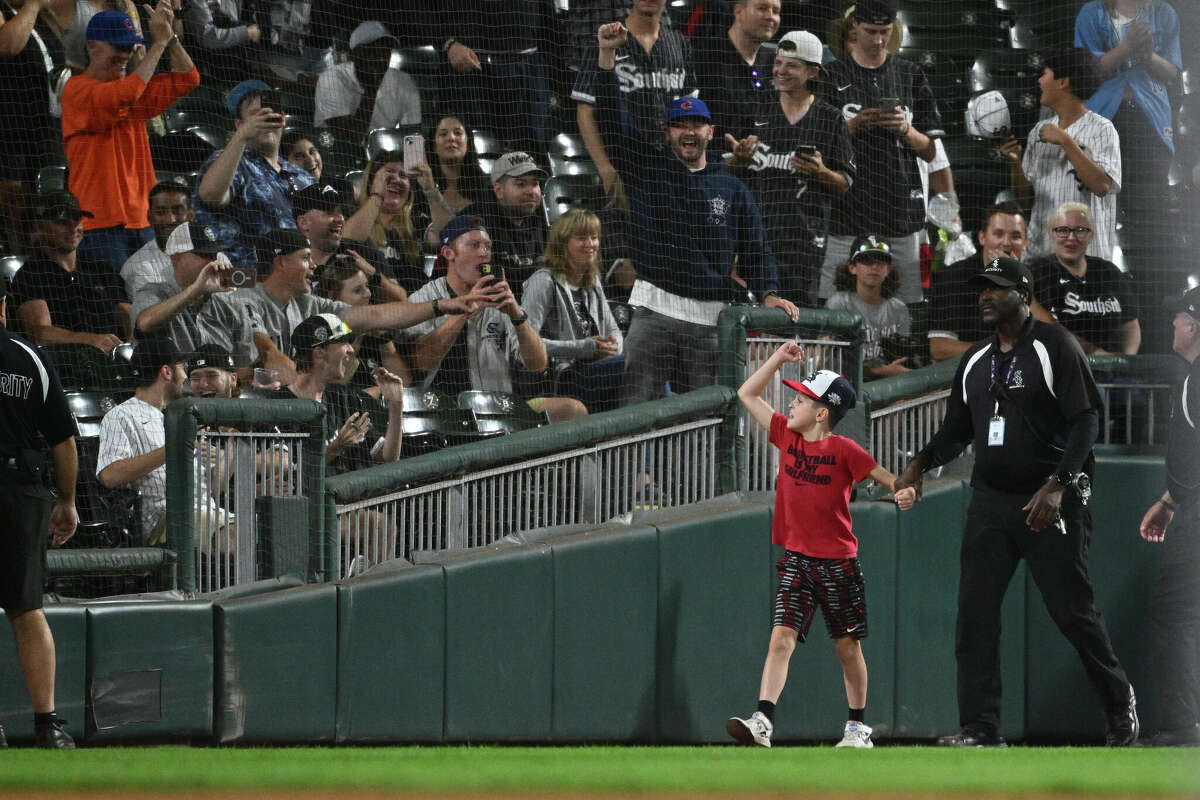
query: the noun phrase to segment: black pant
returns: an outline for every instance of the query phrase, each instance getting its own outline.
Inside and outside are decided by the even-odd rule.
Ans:
[[[1162,568],[1151,594],[1150,611],[1150,636],[1158,686],[1159,730],[1173,731],[1189,728],[1200,722],[1200,493],[1176,510],[1165,536]]]
[[[41,608],[45,576],[45,563],[50,514],[53,504],[53,495],[39,483],[29,483],[27,475],[0,469],[0,606],[6,611],[17,613]]]
[[[1113,649],[1095,603],[1087,567],[1087,553],[1092,529],[1090,512],[1071,497],[1064,502],[1063,515],[1068,532],[1064,536],[1056,526],[1035,533],[1024,524],[1028,512],[1021,509],[1030,496],[997,492],[976,486],[968,512],[962,545],[956,640],[956,651],[960,724],[988,732],[999,733],[1001,697],[999,650],[1002,600],[1020,559],[1024,558],[1054,622],[1078,652],[1092,686],[1100,696],[1107,716],[1118,714],[1126,707],[1132,689]]]

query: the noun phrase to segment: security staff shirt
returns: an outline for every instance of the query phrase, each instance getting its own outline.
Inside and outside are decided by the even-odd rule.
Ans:
[[[1101,407],[1101,396],[1081,348],[1071,334],[1059,326],[1039,322],[1030,315],[1023,326],[1013,349],[1002,353],[995,333],[964,352],[953,381],[944,422],[926,449],[938,453],[941,464],[972,442],[976,447],[972,484],[1003,492],[1033,494],[1060,468],[1071,420],[1082,412]],[[988,444],[995,416],[1003,419],[1003,436],[1000,444]]]
[[[1195,498],[1200,488],[1200,413],[1200,359],[1196,359],[1190,366],[1182,386],[1176,390],[1170,423],[1166,461],[1167,488],[1176,502],[1183,503]]]
[[[866,230],[887,237],[908,235],[920,229],[926,217],[923,189],[916,154],[905,146],[897,135],[880,127],[853,135],[852,140],[858,163],[858,177],[848,194],[838,200],[834,208],[832,234],[855,237]],[[939,137],[945,134],[931,87],[918,65],[890,55],[883,65],[874,69],[861,66],[849,55],[824,66],[825,74],[821,87],[823,99],[840,110],[845,120],[853,119],[863,108],[879,108],[882,98],[897,98],[908,122],[929,137]]]
[[[52,362],[34,345],[0,327],[0,454],[6,457],[16,456],[21,449],[39,449],[39,435],[49,446],[54,446],[77,434],[76,425]]]

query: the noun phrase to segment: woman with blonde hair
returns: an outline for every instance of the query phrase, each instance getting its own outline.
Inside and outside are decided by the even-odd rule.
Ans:
[[[552,394],[570,396],[580,400],[593,412],[615,407],[624,366],[623,337],[609,306],[599,276],[600,252],[600,222],[594,213],[581,209],[572,209],[554,222],[548,233],[544,266],[523,283],[522,305],[531,325],[542,337],[551,361]]]
[[[430,280],[424,272],[424,262],[419,233],[430,223],[429,212],[425,204],[416,200],[413,183],[433,185],[429,166],[423,163],[406,176],[396,153],[384,153],[376,160],[367,161],[358,190],[360,211],[345,221],[343,239],[364,242],[380,250],[384,255],[396,279],[410,295]]]

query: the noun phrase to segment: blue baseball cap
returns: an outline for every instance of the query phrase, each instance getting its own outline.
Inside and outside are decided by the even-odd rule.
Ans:
[[[120,11],[107,10],[95,14],[89,22],[86,31],[86,40],[103,42],[116,46],[130,46],[145,43],[145,39],[139,34],[137,26],[131,17]]]
[[[707,106],[703,100],[695,97],[685,96],[672,101],[669,108],[667,118],[669,122],[684,118],[689,118],[693,117],[711,121],[711,115]]]
[[[440,242],[442,246],[450,246],[458,237],[475,230],[487,231],[482,218],[476,215],[468,214],[460,214],[449,221],[443,228],[440,234]]]
[[[231,116],[237,117],[240,104],[250,93],[270,90],[272,87],[263,81],[255,79],[249,79],[240,83],[230,90],[226,96],[226,106]]]

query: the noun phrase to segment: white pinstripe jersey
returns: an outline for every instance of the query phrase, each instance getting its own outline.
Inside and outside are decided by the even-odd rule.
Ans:
[[[1053,253],[1049,224],[1055,209],[1064,202],[1081,202],[1089,207],[1094,236],[1085,254],[1110,260],[1116,243],[1116,197],[1122,182],[1121,160],[1118,134],[1110,120],[1089,110],[1065,130],[1083,151],[1111,180],[1111,189],[1104,197],[1099,197],[1086,188],[1077,176],[1062,147],[1040,141],[1040,129],[1048,123],[1058,124],[1057,116],[1039,122],[1031,130],[1022,161],[1022,169],[1036,193],[1028,227],[1028,245],[1022,258],[1028,263]]]

